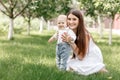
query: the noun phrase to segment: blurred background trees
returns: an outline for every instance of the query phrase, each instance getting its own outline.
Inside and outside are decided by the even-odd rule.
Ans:
[[[39,32],[41,32],[45,28],[49,30],[52,27],[50,26],[55,24],[54,22],[56,18],[59,14],[65,14],[72,8],[80,9],[85,17],[89,17],[89,20],[90,18],[91,22],[86,23],[86,27],[90,27],[94,26],[98,28],[98,32],[101,39],[103,36],[103,30],[104,28],[103,23],[106,18],[109,19],[109,27],[107,26],[109,29],[109,43],[111,46],[112,42],[112,29],[113,25],[114,17],[117,13],[118,15],[120,11],[120,1],[118,0],[0,0],[0,10],[4,16],[5,15],[8,16],[9,20],[10,20],[8,30],[8,40],[9,40],[13,39],[14,35],[13,35],[16,31],[17,33],[19,29],[16,29],[16,24],[17,22],[14,23],[14,19],[23,17],[24,20],[26,20],[22,22],[22,19],[20,24],[22,27],[24,23],[25,24],[28,24],[23,26],[24,29],[26,28],[27,35],[30,35],[30,31],[36,28],[36,25]],[[34,18],[36,20],[33,22]],[[0,27],[3,27],[3,25],[0,26]],[[8,24],[7,22],[4,24]],[[1,20],[3,20],[2,17]],[[86,19],[87,21],[88,19],[88,18]],[[119,16],[118,17],[119,19]]]
[[[8,38],[9,40],[13,39],[13,35],[14,23],[14,19],[22,13],[28,6],[31,1],[32,0],[0,0],[0,4],[1,4],[0,8],[1,12],[5,14],[5,15],[9,17],[10,21],[8,33]]]

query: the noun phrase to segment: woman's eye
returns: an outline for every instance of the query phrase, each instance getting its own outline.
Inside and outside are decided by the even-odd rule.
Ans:
[[[77,18],[73,18],[74,22],[76,19]]]
[[[68,18],[68,20],[71,20],[71,18]]]

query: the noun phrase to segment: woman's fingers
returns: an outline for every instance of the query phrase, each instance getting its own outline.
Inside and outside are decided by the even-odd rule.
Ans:
[[[69,43],[71,41],[71,37],[69,36],[67,36],[67,42]]]
[[[65,31],[62,35],[62,40],[65,42],[69,42],[71,38]]]
[[[67,42],[67,34],[68,33],[64,32],[61,37],[64,42]]]

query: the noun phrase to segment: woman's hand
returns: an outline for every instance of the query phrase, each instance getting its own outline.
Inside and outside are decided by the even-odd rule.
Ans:
[[[63,42],[67,42],[70,43],[72,39],[70,35],[69,35],[65,32],[63,33],[61,39],[62,37]]]

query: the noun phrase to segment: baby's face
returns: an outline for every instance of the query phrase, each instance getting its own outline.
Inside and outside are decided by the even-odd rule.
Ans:
[[[66,20],[60,19],[58,19],[57,24],[58,28],[61,29],[65,28],[66,26]]]

